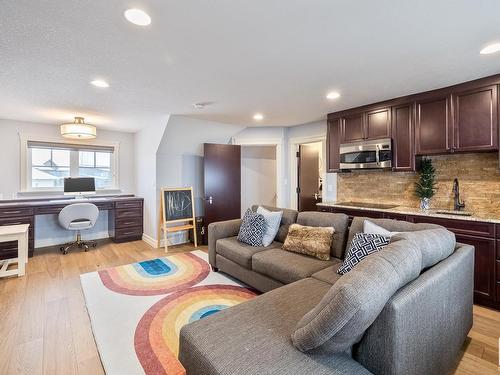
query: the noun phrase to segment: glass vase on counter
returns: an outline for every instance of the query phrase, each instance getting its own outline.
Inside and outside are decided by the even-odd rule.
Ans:
[[[428,211],[430,208],[430,198],[421,198],[420,203],[420,209],[424,211]]]

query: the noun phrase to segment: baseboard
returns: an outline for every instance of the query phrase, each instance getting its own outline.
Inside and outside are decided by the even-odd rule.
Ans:
[[[142,239],[142,240],[152,247],[154,248],[158,248],[158,244],[156,240],[148,235],[144,233],[143,232]],[[161,243],[160,246],[161,248]]]
[[[179,244],[190,243],[189,239],[186,235],[176,236],[172,236],[169,234],[168,242],[168,246],[181,245]],[[165,246],[165,242],[162,238],[159,243],[155,239],[148,235],[144,233],[143,232],[142,239],[142,240],[152,247],[155,248],[161,248]]]

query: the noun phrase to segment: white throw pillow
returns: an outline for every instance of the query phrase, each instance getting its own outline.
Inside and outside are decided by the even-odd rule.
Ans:
[[[392,232],[368,220],[365,220],[363,224],[363,233],[373,234],[377,234],[390,237],[400,233],[402,232]]]
[[[276,235],[280,227],[281,220],[283,211],[270,211],[260,206],[259,206],[256,213],[263,215],[266,222],[266,226],[264,235],[262,241],[263,246],[267,247],[273,242]]]

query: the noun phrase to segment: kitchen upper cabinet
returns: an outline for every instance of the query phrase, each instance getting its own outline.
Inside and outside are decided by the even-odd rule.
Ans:
[[[369,140],[373,139],[388,138],[391,136],[391,108],[385,108],[366,112],[365,139]]]
[[[393,169],[397,171],[415,171],[414,131],[414,106],[411,104],[406,104],[404,105],[396,106],[392,108],[392,127],[393,149]]]
[[[350,114],[341,117],[341,143],[347,143],[384,138],[389,138],[391,135],[391,112],[390,108],[381,108],[383,109],[378,109]]]
[[[341,123],[341,143],[346,143],[362,141],[365,137],[364,124],[364,112],[356,114],[345,116],[340,119]]]
[[[454,143],[453,147],[455,151],[469,151],[496,150],[498,147],[498,140],[497,85],[491,85],[489,86],[472,89],[452,94],[454,110]]]
[[[340,119],[332,119],[328,120],[327,139],[327,152],[328,168],[328,172],[336,172],[340,171]]]
[[[435,98],[416,101],[416,122],[415,126],[416,144],[416,154],[420,155],[439,154],[445,153],[452,150],[452,131],[453,127],[451,112],[451,97],[448,95]]]

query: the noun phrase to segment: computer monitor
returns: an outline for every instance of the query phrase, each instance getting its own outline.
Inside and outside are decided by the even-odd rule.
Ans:
[[[64,178],[64,195],[68,195],[79,196],[84,195],[95,194],[95,179],[93,178],[81,177],[83,178]]]

